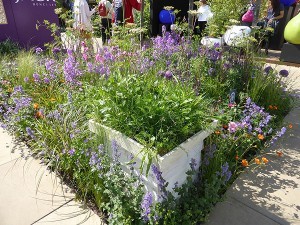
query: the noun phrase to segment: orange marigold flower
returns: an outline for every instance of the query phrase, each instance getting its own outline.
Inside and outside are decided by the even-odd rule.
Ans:
[[[228,129],[228,125],[224,124],[223,127],[223,129],[227,130]]]
[[[242,166],[246,167],[249,166],[248,161],[245,159],[243,159],[241,163],[242,165]]]
[[[266,165],[269,161],[267,158],[263,157],[262,156],[262,160]]]
[[[33,107],[35,110],[39,108],[39,104],[38,103],[34,103],[33,106]]]
[[[217,130],[216,129],[215,134],[219,135],[221,133],[219,132],[221,131]]]
[[[294,125],[290,124],[287,126],[291,129],[294,127],[292,126]]]
[[[284,154],[283,153],[282,151],[278,151],[276,152],[279,157],[280,157]]]
[[[273,106],[271,105],[269,105],[269,109],[272,110],[273,110]]]
[[[40,118],[44,118],[44,116],[42,112],[41,111],[37,111],[35,115],[35,117],[39,119]]]
[[[260,163],[261,165],[261,163],[260,159],[256,158],[255,159],[255,163],[259,165]]]
[[[239,156],[237,154],[235,157],[235,160],[238,160],[239,158]]]
[[[264,135],[262,134],[258,134],[258,138],[259,140],[263,140],[264,139]]]

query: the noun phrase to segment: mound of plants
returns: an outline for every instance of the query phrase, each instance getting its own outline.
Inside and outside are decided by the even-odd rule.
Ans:
[[[281,120],[291,108],[292,100],[285,86],[281,81],[283,73],[278,74],[256,61],[250,51],[245,50],[243,55],[239,49],[232,48],[229,52],[218,46],[208,48],[201,46],[177,33],[164,33],[163,37],[153,38],[151,44],[140,49],[134,36],[129,36],[133,47],[109,45],[95,53],[87,42],[80,43],[80,48],[64,50],[58,47],[61,43],[56,43],[46,51],[39,48],[28,52],[20,52],[11,63],[4,59],[0,65],[0,110],[1,126],[22,138],[31,148],[31,155],[41,158],[45,165],[69,182],[76,191],[77,197],[87,202],[92,201],[109,224],[196,224],[205,220],[211,209],[222,197],[227,188],[244,168],[252,165],[267,166],[268,160],[263,154],[263,149],[275,142],[289,128],[281,126]],[[130,161],[130,173],[125,173],[119,161],[120,154],[117,142],[107,143],[102,135],[98,136],[89,132],[87,122],[91,118],[124,133],[128,136],[151,148],[155,154],[164,154],[200,130],[204,129],[214,118],[219,121],[215,131],[206,141],[200,168],[196,170],[195,160],[191,161],[185,185],[172,187],[178,195],[178,199],[166,190],[167,185],[160,171],[154,164],[150,165],[161,190],[158,202],[154,202],[154,196],[149,192],[145,192],[141,178],[134,171],[139,169],[135,166],[134,155]]]

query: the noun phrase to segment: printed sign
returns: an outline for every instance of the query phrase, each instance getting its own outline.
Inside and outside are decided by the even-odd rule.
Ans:
[[[3,0],[4,9],[7,19],[7,23],[3,26],[0,22],[0,41],[2,41],[9,37],[10,38],[17,41],[24,47],[35,47],[40,46],[41,48],[44,44],[53,40],[50,30],[48,30],[46,26],[41,26],[37,31],[36,27],[38,23],[43,24],[44,20],[54,23],[58,24],[58,16],[54,12],[56,5],[55,0]]]

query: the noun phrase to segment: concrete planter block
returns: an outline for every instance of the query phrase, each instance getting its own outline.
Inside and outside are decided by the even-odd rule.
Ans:
[[[199,169],[201,157],[201,152],[203,148],[203,142],[205,138],[209,136],[216,125],[218,121],[214,121],[211,126],[211,129],[199,132],[194,135],[168,153],[162,156],[158,155],[158,157],[154,159],[152,163],[154,163],[162,173],[162,177],[169,183],[167,190],[174,194],[173,188],[176,182],[179,187],[186,181],[186,173],[190,168],[190,163],[192,159],[196,159],[196,169]],[[93,120],[89,120],[89,131],[100,134],[104,134],[109,143],[113,140],[117,141],[121,155],[119,160],[123,168],[126,172],[129,172],[129,168],[128,163],[133,156],[135,156],[134,160],[136,163],[135,165],[136,171],[134,171],[142,176],[147,191],[151,191],[156,201],[159,195],[161,194],[154,174],[153,173],[151,168],[146,176],[146,167],[145,165],[142,174],[139,169],[142,163],[144,146],[123,134],[115,130],[96,122]]]

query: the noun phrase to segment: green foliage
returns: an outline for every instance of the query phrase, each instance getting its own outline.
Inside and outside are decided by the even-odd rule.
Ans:
[[[15,42],[10,39],[6,39],[5,41],[0,42],[0,55],[1,57],[6,56],[14,57],[18,52],[20,50],[20,46]]]
[[[242,0],[225,1],[223,0],[210,0],[209,3],[211,7],[212,13],[213,11],[213,16],[208,22],[207,32],[209,36],[218,37],[218,36],[222,36],[230,25],[232,25],[236,20],[238,24],[239,23],[241,15],[243,12],[245,7],[249,2],[250,1]]]
[[[161,155],[165,154],[194,134],[204,128],[209,119],[207,116],[207,107],[210,102],[206,100],[201,96],[195,96],[194,91],[187,87],[176,82],[150,75],[142,76],[128,75],[125,77],[111,77],[103,83],[103,86],[96,92],[93,116],[100,122],[121,132],[137,140],[141,143],[147,145],[151,142],[155,150]]]

